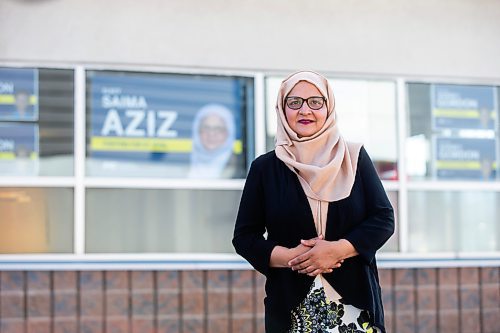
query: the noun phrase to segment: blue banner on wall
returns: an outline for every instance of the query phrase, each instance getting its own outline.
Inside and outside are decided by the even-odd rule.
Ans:
[[[434,137],[435,154],[434,165],[436,176],[443,179],[458,179],[456,178],[466,179],[487,180],[496,178],[497,163],[496,148],[496,140],[493,138],[468,138],[446,137]]]
[[[244,89],[246,83],[239,78],[229,77],[194,75],[93,72],[88,76],[90,87],[90,146],[89,155],[94,158],[118,160],[125,162],[161,162],[165,165],[176,165],[185,168],[195,161],[214,161],[219,160],[221,165],[230,163],[230,155],[242,161],[237,168],[244,170],[244,163],[245,147],[244,132],[246,112]]]
[[[487,129],[494,130],[497,115],[496,91],[494,87],[484,86],[451,85],[439,84],[434,84],[431,89],[431,109],[434,129]]]
[[[38,121],[38,71],[35,69],[0,68],[0,121],[10,120],[13,121]]]

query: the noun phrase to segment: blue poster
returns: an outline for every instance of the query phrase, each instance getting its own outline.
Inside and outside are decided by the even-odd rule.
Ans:
[[[36,69],[18,68],[0,68],[0,121],[38,121],[38,72]]]
[[[38,125],[31,123],[11,123],[5,122],[0,124],[0,160],[31,159],[38,159]]]
[[[164,165],[177,165],[189,171],[193,176],[208,177],[221,177],[221,170],[232,161],[237,161],[237,169],[244,170],[245,145],[243,136],[245,123],[245,82],[241,78],[201,75],[161,74],[114,73],[106,72],[93,72],[89,74],[90,94],[90,156],[96,158],[127,162],[137,162],[160,163]],[[220,171],[209,174],[209,165]],[[193,168],[196,164],[205,166],[199,169]]]
[[[494,87],[486,86],[478,86],[456,85],[435,84],[431,86],[431,109],[434,129],[482,129],[495,130],[495,122],[498,116],[498,111],[496,91]]]
[[[434,168],[437,178],[446,179],[464,179],[487,180],[494,179],[497,173],[496,138],[469,138],[447,137],[434,137],[434,144],[435,164]]]

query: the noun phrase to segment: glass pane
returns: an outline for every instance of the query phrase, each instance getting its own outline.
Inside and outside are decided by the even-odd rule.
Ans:
[[[463,251],[500,251],[500,193],[481,191],[441,191],[437,192],[429,191],[410,191],[408,199],[409,209],[409,252],[429,252],[452,251],[458,252]]]
[[[396,86],[394,82],[390,81],[353,80],[329,78],[334,91],[339,128],[343,136],[350,141],[362,142],[373,160],[381,179],[392,180],[397,179],[397,150],[396,127]],[[283,78],[270,77],[266,81],[266,97],[267,147],[268,151],[274,149],[274,139],[276,132],[276,119],[275,108],[278,90]]]
[[[66,188],[0,188],[0,234],[0,253],[73,253],[73,190]]]
[[[87,193],[86,222],[86,251],[93,253],[118,253],[129,252],[133,253],[150,252],[203,252],[230,253],[234,252],[231,242],[241,191],[213,190],[153,190],[89,189]]]
[[[74,116],[74,79],[72,70],[15,68],[0,68],[0,176],[69,176],[73,175]]]
[[[412,83],[408,84],[409,136],[406,141],[406,153],[408,175],[412,179],[465,180],[490,181],[498,178],[498,140],[499,136],[498,105],[499,88],[490,86]]]
[[[91,176],[124,177],[217,178],[243,178],[246,174],[247,161],[253,154],[253,137],[247,138],[253,131],[253,78],[221,76],[95,71],[88,72],[87,81],[87,139],[87,174]]]
[[[387,192],[388,197],[394,209],[395,221],[395,232],[387,242],[380,250],[380,252],[399,252],[399,221],[398,196],[398,192],[392,191]]]

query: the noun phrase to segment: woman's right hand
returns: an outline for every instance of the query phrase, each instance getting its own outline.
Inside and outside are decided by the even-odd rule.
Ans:
[[[289,249],[290,257],[289,255],[290,260],[289,261],[307,252],[312,249],[315,245],[317,240],[323,240],[323,235],[307,240],[303,240],[300,244],[293,248]],[[334,270],[331,268],[327,268],[317,274],[324,273],[330,273]],[[289,262],[287,262],[287,266],[290,267]],[[336,266],[335,268],[339,267],[340,265]]]

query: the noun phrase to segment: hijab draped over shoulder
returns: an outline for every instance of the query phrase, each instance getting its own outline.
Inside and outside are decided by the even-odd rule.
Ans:
[[[336,122],[335,102],[332,89],[327,79],[320,74],[310,71],[300,71],[290,75],[283,80],[279,91],[276,105],[277,119],[277,130],[275,148],[276,155],[281,160],[296,174],[307,196],[314,200],[330,202],[340,200],[349,196],[354,183],[359,153],[362,144],[356,143],[347,143],[341,135]],[[299,137],[288,125],[284,109],[285,99],[296,84],[301,81],[305,81],[314,85],[326,100],[327,114],[326,122],[318,132],[308,137]]]

